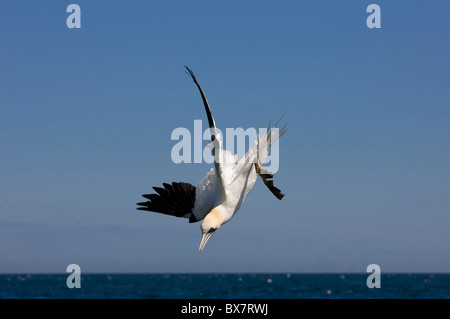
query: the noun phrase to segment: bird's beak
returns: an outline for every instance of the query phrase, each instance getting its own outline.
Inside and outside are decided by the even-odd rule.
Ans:
[[[199,248],[199,253],[201,253],[209,239],[211,238],[214,232],[210,232],[206,233],[203,233],[202,235],[201,242]]]

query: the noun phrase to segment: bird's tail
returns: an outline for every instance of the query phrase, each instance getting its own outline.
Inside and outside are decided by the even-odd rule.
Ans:
[[[272,126],[271,125],[271,121],[269,121],[269,123],[266,134],[260,140],[266,143],[266,145],[264,145],[268,148],[285,134],[287,130],[287,123],[282,127],[281,128],[277,128],[277,127],[279,123],[282,119],[284,117],[285,113],[283,113],[279,120]]]
[[[287,123],[280,129],[276,127],[283,117],[284,113],[277,122],[272,127],[270,121],[269,123],[266,134],[260,138],[258,134],[256,157],[255,168],[257,173],[262,179],[264,183],[269,189],[277,198],[281,200],[285,196],[279,188],[275,187],[273,183],[273,179],[274,175],[266,170],[262,168],[263,165],[268,155],[268,151],[271,145],[277,141],[286,133],[287,129]]]

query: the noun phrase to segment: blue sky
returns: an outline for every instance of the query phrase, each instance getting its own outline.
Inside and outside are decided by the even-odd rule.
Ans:
[[[381,6],[381,29],[368,29],[366,7],[373,2],[357,1],[44,1],[1,1],[0,10],[0,273],[23,272],[65,272],[68,264],[79,264],[82,272],[365,272],[367,264],[379,264],[382,272],[450,272],[450,51],[447,1],[375,2]],[[274,181],[288,195],[280,202],[259,181],[238,214],[215,234],[200,256],[197,251],[201,236],[199,225],[165,215],[135,211],[141,195],[164,182],[183,181],[196,185],[210,168],[209,164],[173,164],[170,155],[175,142],[170,139],[172,130],[178,127],[193,129],[194,119],[206,119],[198,92],[182,66],[191,66],[207,93],[218,127],[264,127],[284,113],[290,128],[280,143],[280,167]],[[66,7],[73,2],[81,6],[81,29],[66,28]]]

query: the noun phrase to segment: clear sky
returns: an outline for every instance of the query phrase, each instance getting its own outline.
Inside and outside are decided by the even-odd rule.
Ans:
[[[450,34],[449,1],[180,1],[58,1],[0,1],[0,273],[23,272],[65,272],[68,264],[77,263],[84,272],[365,272],[368,264],[377,263],[383,272],[450,272]],[[287,194],[280,202],[259,181],[236,216],[216,233],[199,256],[200,224],[190,224],[184,219],[135,210],[141,196],[164,182],[181,181],[196,185],[210,168],[209,164],[176,164],[171,161],[171,132],[178,127],[193,128],[195,118],[207,122],[198,92],[182,66],[191,66],[206,92],[219,128],[264,127],[284,113],[290,129],[280,142],[280,166],[274,182]],[[366,7],[372,2],[381,6],[381,29],[368,29]],[[81,29],[68,29],[66,7],[73,2],[81,7]]]

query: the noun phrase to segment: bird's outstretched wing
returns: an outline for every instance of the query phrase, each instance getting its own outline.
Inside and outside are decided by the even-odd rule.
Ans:
[[[163,183],[164,188],[158,187],[153,187],[157,194],[146,194],[141,195],[150,201],[137,203],[140,207],[136,208],[139,210],[143,210],[155,212],[178,217],[189,218],[189,222],[194,222],[198,221],[196,217],[193,213],[193,209],[196,196],[196,187],[188,183],[179,182],[181,183],[174,182],[171,184]]]
[[[211,134],[212,152],[214,159],[215,169],[223,191],[225,191],[224,184],[224,167],[227,163],[227,153],[222,149],[220,139],[216,138],[217,137],[216,128],[215,122],[207,99],[203,90],[201,86],[198,82],[192,70],[185,65],[187,75],[190,75],[197,87],[201,95],[204,106],[208,120],[209,125]]]
[[[215,138],[216,132],[215,133],[216,128],[214,119],[207,99],[201,86],[198,82],[192,70],[185,66],[186,70],[187,70],[186,73],[191,76],[191,77],[198,88],[199,91],[201,95],[206,112],[210,129],[211,129],[211,138],[212,142]]]

